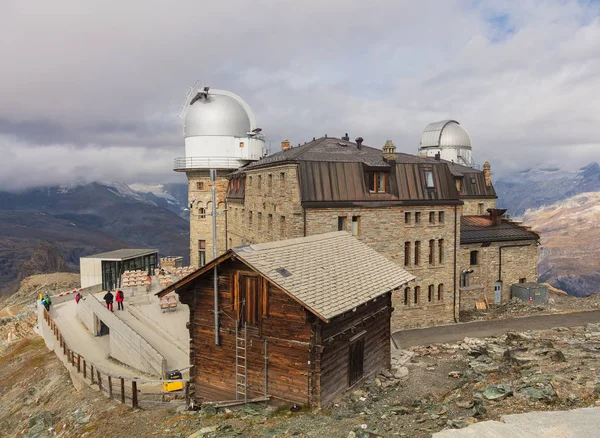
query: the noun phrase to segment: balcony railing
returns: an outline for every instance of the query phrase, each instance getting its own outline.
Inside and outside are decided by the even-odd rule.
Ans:
[[[236,169],[240,167],[244,161],[250,161],[239,158],[223,157],[179,157],[174,159],[174,171],[184,171],[192,169]]]

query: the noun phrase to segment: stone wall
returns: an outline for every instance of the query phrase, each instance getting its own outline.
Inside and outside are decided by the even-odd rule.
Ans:
[[[468,287],[460,287],[460,310],[474,309],[475,302],[482,301],[486,298],[490,304],[495,302],[494,286],[500,275],[502,281],[501,296],[501,304],[511,299],[511,286],[523,278],[525,282],[537,282],[538,278],[537,266],[538,262],[538,244],[534,241],[524,241],[522,242],[495,242],[488,246],[477,244],[461,245],[458,259],[459,263],[457,270],[459,274],[465,270],[473,269],[473,273],[468,275]],[[477,265],[470,265],[471,251],[477,251]],[[499,271],[500,251],[502,246],[502,263],[501,272]],[[510,245],[526,245],[516,247]]]
[[[454,206],[437,206],[417,207],[407,206],[405,207],[370,208],[321,209],[307,209],[307,235],[319,234],[338,230],[339,217],[345,218],[345,230],[351,233],[353,217],[358,218],[358,239],[369,245],[417,277],[415,281],[408,286],[408,290],[395,291],[392,296],[392,302],[395,309],[392,315],[392,331],[408,328],[428,326],[454,322],[453,300],[454,271],[453,267],[454,249]],[[433,240],[433,263],[429,263],[429,240]],[[408,241],[409,245],[409,264],[405,266],[405,245]],[[415,258],[416,241],[420,242],[420,252],[418,262]],[[440,262],[439,241],[443,240],[441,264]],[[429,299],[429,286],[433,286],[433,296]],[[457,226],[457,243],[460,238],[460,226]],[[409,223],[405,223],[406,213],[410,214]],[[416,223],[416,214],[420,212],[420,222]],[[457,216],[460,221],[460,206],[457,206]],[[429,222],[430,213],[433,213],[433,222]],[[441,211],[443,216],[443,222],[439,222]],[[438,299],[438,288],[440,288],[440,299]],[[405,305],[405,292],[408,296]]]
[[[190,207],[190,265],[196,267],[200,266],[200,241],[205,240],[204,254],[206,263],[213,259],[212,209],[212,184],[208,170],[187,172],[188,182],[188,207]],[[228,184],[227,176],[229,171],[218,171],[216,185],[217,210],[218,214],[217,219],[217,242],[218,256],[226,251],[225,228],[225,201]]]
[[[478,198],[474,198],[472,199],[462,199],[464,203],[463,208],[463,213],[465,216],[482,215],[488,215],[487,209],[496,209],[496,199]]]
[[[304,236],[303,210],[301,205],[297,171],[297,165],[284,165],[264,170],[246,170],[245,200],[243,204],[230,201],[228,205],[227,230],[228,248],[253,243],[259,243]]]

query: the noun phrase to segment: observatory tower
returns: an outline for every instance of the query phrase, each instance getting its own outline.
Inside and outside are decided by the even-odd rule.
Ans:
[[[216,235],[217,251],[218,256],[226,250],[225,225],[225,203],[228,181],[226,177],[229,173],[250,162],[260,159],[264,153],[264,138],[256,124],[253,112],[243,99],[231,92],[195,86],[190,89],[180,117],[184,118],[185,157],[175,158],[174,170],[186,173],[188,180],[188,206],[190,210],[190,265],[199,267],[213,259],[213,245]],[[216,212],[216,234],[213,229],[213,216]],[[213,187],[216,202],[213,207]]]
[[[432,158],[439,154],[441,159],[449,161],[469,167],[473,167],[471,139],[467,132],[457,121],[451,120],[445,120],[427,125],[422,134],[418,155]]]

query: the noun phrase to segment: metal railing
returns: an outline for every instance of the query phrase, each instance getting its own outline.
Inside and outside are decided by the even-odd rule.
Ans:
[[[190,169],[238,169],[244,162],[251,161],[248,159],[225,157],[179,157],[174,159],[174,170],[178,171],[182,171]]]
[[[115,375],[102,370],[101,368],[78,353],[69,348],[60,330],[46,309],[43,312],[45,322],[53,333],[66,360],[66,367],[71,366],[78,374],[82,374],[85,382],[91,385],[96,385],[100,391],[124,404],[129,403],[133,408],[157,406],[155,405],[176,407],[177,405],[169,401],[164,400],[165,396],[173,394],[162,392],[143,392],[137,385],[142,383],[161,384],[180,380],[149,380]],[[184,392],[185,404],[189,406],[189,381],[185,381]]]

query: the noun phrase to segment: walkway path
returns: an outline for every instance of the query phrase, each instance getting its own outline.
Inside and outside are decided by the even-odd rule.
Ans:
[[[531,412],[524,414],[518,414],[502,416],[500,421],[488,421],[477,423],[463,429],[442,431],[434,434],[433,438],[503,438],[507,437],[534,438],[546,437],[551,438],[559,437],[564,438],[584,438],[600,436],[600,408],[583,408],[570,411]]]
[[[532,330],[541,330],[561,326],[567,327],[584,325],[588,323],[600,323],[600,310],[564,314],[542,315],[487,321],[480,321],[428,328],[399,331],[393,334],[394,339],[400,348],[407,348],[413,346],[435,343],[444,343],[455,342],[466,337],[483,337],[501,334],[509,330],[521,331]]]

